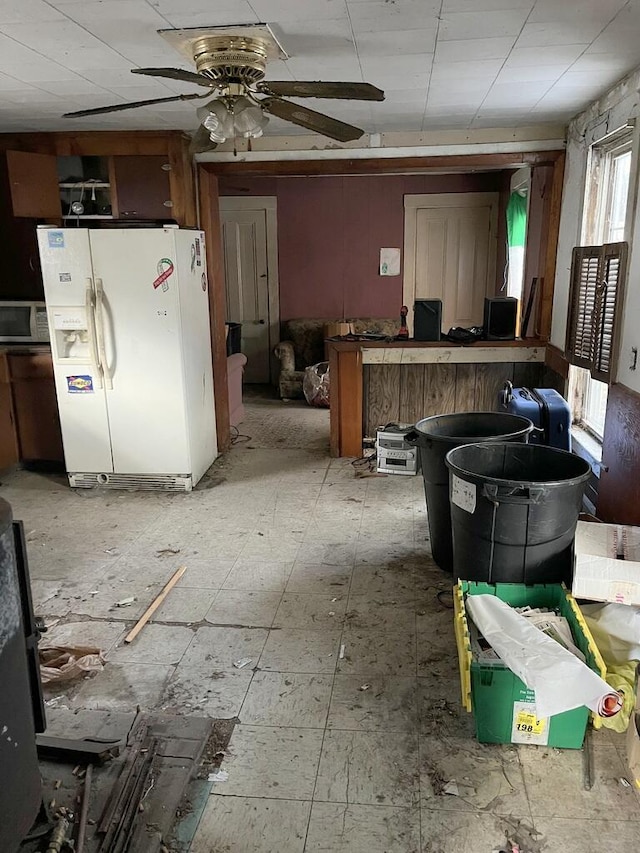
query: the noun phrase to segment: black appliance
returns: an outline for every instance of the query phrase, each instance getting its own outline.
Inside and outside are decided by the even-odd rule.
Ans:
[[[0,788],[0,849],[3,853],[14,853],[31,828],[40,809],[42,794],[36,746],[36,730],[44,730],[44,712],[39,676],[37,646],[38,634],[33,614],[22,524],[13,522],[11,506],[0,498],[0,767],[3,773]]]
[[[486,297],[484,303],[484,336],[486,340],[515,340],[516,334],[518,300],[512,297],[490,298]]]
[[[414,340],[419,341],[440,341],[441,337],[441,329],[442,301],[438,299],[423,299],[414,301]]]

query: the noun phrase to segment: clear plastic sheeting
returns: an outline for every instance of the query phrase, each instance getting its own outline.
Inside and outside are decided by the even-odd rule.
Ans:
[[[611,716],[619,711],[622,704],[620,696],[597,674],[553,639],[546,635],[508,605],[493,595],[467,596],[466,606],[474,622],[486,640],[494,649],[502,660],[536,695],[536,712],[539,717],[547,717],[585,706],[601,716]]]
[[[328,362],[321,362],[305,368],[303,383],[303,392],[307,401],[311,406],[328,408],[330,404],[329,367]]]

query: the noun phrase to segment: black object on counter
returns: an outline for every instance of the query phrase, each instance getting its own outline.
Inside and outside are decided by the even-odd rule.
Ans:
[[[414,340],[419,341],[440,341],[441,337],[441,327],[442,301],[438,299],[423,299],[414,301]]]

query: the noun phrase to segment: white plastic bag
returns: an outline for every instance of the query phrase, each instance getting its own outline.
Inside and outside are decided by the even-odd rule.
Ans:
[[[620,664],[629,661],[640,660],[640,608],[618,603],[582,604],[581,609],[595,641],[605,660]]]
[[[305,368],[305,372],[303,382],[303,390],[306,400],[311,406],[328,408],[330,404],[329,399],[329,366],[328,362],[322,362]]]

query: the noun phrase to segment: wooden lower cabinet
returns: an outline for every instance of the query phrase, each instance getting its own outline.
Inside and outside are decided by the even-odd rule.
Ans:
[[[0,470],[6,469],[16,464],[19,460],[19,455],[17,439],[17,434],[10,379],[8,361],[6,353],[0,353]]]
[[[19,354],[11,353],[7,356],[15,420],[16,434],[20,462],[64,463],[64,458],[51,355],[47,353],[29,354]]]

